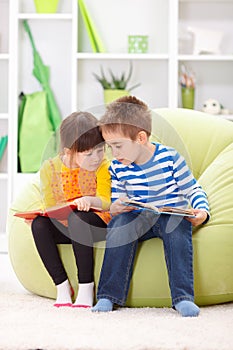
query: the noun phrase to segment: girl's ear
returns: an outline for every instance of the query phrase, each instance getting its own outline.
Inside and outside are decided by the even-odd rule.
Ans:
[[[63,150],[64,155],[68,156],[69,155],[71,154],[71,150],[70,149],[65,147]]]
[[[145,131],[140,131],[137,136],[137,142],[140,144],[146,144],[148,141],[148,137]]]

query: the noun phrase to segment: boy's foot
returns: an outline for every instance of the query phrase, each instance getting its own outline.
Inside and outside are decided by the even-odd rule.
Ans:
[[[91,311],[94,312],[109,312],[113,310],[113,303],[108,299],[102,298],[104,299],[99,299],[99,300],[95,306],[91,308]]]
[[[179,302],[175,305],[175,309],[183,316],[181,317],[197,317],[199,314],[200,310],[198,306],[194,303],[190,301],[186,300],[184,300]]]

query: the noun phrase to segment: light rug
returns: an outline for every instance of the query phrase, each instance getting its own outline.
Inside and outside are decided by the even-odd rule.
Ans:
[[[89,310],[66,308],[57,309],[53,306],[54,300],[44,298],[25,292],[10,292],[11,288],[10,284],[1,283],[0,290],[0,350],[32,350],[36,349],[53,350],[177,350],[233,350],[233,303],[202,308],[199,318],[183,318],[175,311],[169,308],[122,308],[109,313],[93,313]]]

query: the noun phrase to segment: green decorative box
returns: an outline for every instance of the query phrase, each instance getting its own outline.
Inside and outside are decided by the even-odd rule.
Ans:
[[[148,51],[148,35],[129,35],[128,38],[128,52],[131,53],[147,53]]]

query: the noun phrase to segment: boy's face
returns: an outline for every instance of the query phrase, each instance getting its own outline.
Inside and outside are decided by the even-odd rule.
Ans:
[[[103,130],[102,134],[104,139],[105,139],[106,143],[111,149],[114,158],[115,158],[120,162],[125,165],[128,165],[134,162],[135,163],[137,164],[138,159],[140,159],[141,147],[141,145],[135,141],[132,140],[128,137],[124,136],[120,133],[104,132]]]

